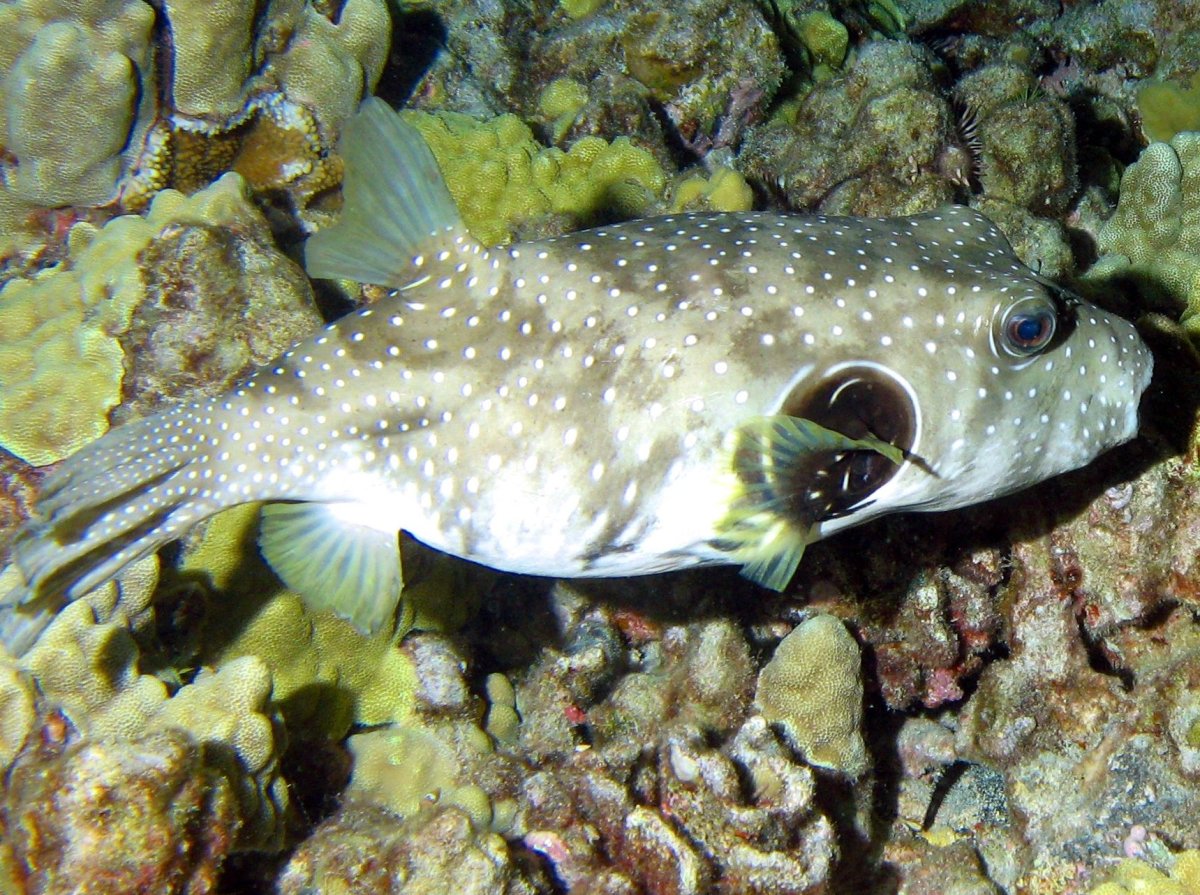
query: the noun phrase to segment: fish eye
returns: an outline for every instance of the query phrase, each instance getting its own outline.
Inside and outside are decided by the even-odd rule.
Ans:
[[[1057,319],[1056,306],[1044,298],[1029,298],[1017,302],[1005,313],[1000,321],[998,342],[1009,355],[1020,358],[1030,357],[1048,346],[1055,335]]]

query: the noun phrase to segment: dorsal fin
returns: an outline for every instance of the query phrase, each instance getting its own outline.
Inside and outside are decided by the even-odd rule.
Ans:
[[[381,99],[369,96],[345,127],[338,147],[345,162],[343,213],[336,224],[310,237],[305,248],[305,265],[310,277],[330,279],[344,279],[401,289],[428,275],[414,259],[443,250],[476,252],[480,248],[468,234],[434,158],[422,136]]]

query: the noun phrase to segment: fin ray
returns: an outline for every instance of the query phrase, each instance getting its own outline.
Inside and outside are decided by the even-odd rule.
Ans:
[[[263,507],[258,543],[264,557],[287,586],[301,596],[309,607],[317,611],[331,610],[345,618],[366,634],[376,633],[393,617],[401,595],[402,579],[398,532],[389,533],[344,519],[344,508],[322,503],[272,503]]]
[[[314,278],[345,279],[402,289],[423,274],[412,261],[433,243],[473,243],[466,231],[437,163],[420,133],[381,99],[369,96],[346,126],[339,147],[345,161],[344,204],[339,222],[311,236],[305,247],[305,267]]]
[[[181,407],[122,426],[68,458],[44,481],[35,515],[17,533],[12,542],[12,558],[18,581],[0,596],[0,642],[19,655],[29,647],[64,602],[78,598],[118,574],[124,568],[176,538],[184,529],[224,508],[217,499],[201,499],[193,484],[203,458],[203,438],[175,439],[163,432],[199,429],[200,417],[196,407]]]

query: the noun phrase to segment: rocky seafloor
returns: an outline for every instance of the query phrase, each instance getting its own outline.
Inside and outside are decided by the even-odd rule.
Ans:
[[[0,561],[53,465],[115,424],[225,388],[322,322],[379,298],[377,289],[310,282],[297,262],[304,237],[336,219],[342,170],[336,137],[365,93],[411,108],[473,233],[493,243],[669,211],[769,209],[884,216],[968,203],[996,221],[1027,264],[1137,322],[1157,358],[1139,437],[1086,468],[964,512],[888,518],[811,547],[791,587],[773,595],[722,569],[613,581],[558,582],[493,573],[404,544],[409,589],[396,632],[366,639],[337,617],[310,613],[256,557],[254,507],[228,512],[64,611],[23,659],[0,656],[0,891],[19,893],[931,893],[1200,893],[1200,436],[1194,431],[1200,370],[1200,6],[1175,2],[683,0],[451,0],[387,5],[381,0],[13,1],[0,8]]]

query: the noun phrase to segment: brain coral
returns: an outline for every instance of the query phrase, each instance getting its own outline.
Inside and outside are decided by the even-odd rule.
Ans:
[[[807,620],[784,638],[760,674],[755,698],[765,719],[779,725],[788,741],[811,764],[840,770],[856,777],[868,768],[868,759],[860,728],[862,715],[861,655],[857,643],[840,620],[831,615],[819,615]]]

